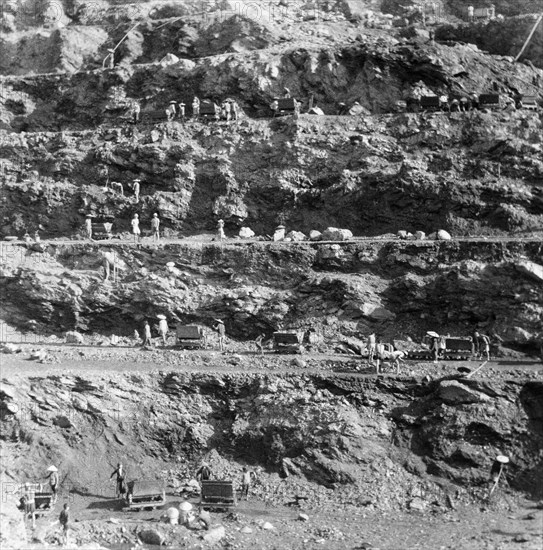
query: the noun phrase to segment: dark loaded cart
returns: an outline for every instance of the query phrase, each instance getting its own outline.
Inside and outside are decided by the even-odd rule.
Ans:
[[[503,108],[503,104],[501,96],[498,94],[481,94],[479,97],[479,109],[483,109],[498,110]]]
[[[201,498],[199,506],[200,510],[205,509],[228,509],[237,505],[237,501],[233,481],[228,481],[205,480],[201,482]]]
[[[296,109],[296,100],[293,98],[282,98],[275,100],[277,103],[277,108],[274,113],[274,116],[280,116],[291,115],[295,113]]]
[[[114,218],[113,216],[100,216],[92,220],[92,238],[95,240],[102,240],[111,239],[113,235],[112,230],[113,230]]]
[[[162,506],[166,503],[165,490],[163,484],[157,481],[144,481],[134,480],[127,483],[126,504],[127,509],[131,510],[154,509]]]
[[[221,111],[219,106],[215,103],[211,101],[203,100],[200,105],[200,119],[208,121],[212,120],[217,122],[220,118],[220,113]]]
[[[421,110],[425,111],[434,112],[441,110],[441,106],[440,101],[438,96],[422,96],[420,99],[420,106]]]
[[[178,324],[176,327],[176,346],[185,349],[201,349],[205,347],[205,338],[202,327],[195,325],[184,325]]]
[[[522,108],[530,110],[538,110],[537,96],[531,95],[522,95],[520,100],[522,107]]]
[[[303,353],[304,349],[303,345],[304,331],[287,331],[285,332],[274,332],[273,336],[274,346],[274,351],[277,353]]]
[[[440,351],[439,358],[445,360],[467,360],[472,358],[473,354],[473,342],[471,338],[467,337],[445,337],[445,349],[441,348]],[[431,348],[431,339],[425,337],[424,347],[417,349],[408,351],[408,359],[418,359],[429,360],[433,358],[434,354]]]

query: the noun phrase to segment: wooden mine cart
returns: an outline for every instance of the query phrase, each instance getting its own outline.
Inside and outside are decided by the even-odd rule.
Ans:
[[[281,98],[275,100],[277,103],[277,108],[274,113],[274,116],[280,116],[291,115],[295,113],[296,109],[296,100],[293,98]]]
[[[429,111],[433,112],[438,111],[442,108],[441,107],[440,101],[438,96],[422,96],[420,99],[420,106],[421,110],[425,111]]]
[[[525,109],[534,110],[538,110],[537,96],[533,95],[523,95],[521,96],[521,100],[522,108]]]
[[[36,483],[31,485],[34,494],[35,508],[36,515],[45,515],[51,511],[57,499],[55,494],[53,492],[44,490],[42,483]],[[18,504],[19,509],[24,510],[24,504],[26,496],[24,493]]]
[[[212,120],[217,121],[220,119],[220,115],[221,111],[219,106],[214,102],[205,100],[201,102],[200,107],[200,118],[204,120]]]
[[[447,360],[467,360],[471,358],[473,354],[473,343],[471,337],[445,337],[445,349],[440,351],[440,359]],[[425,337],[425,346],[418,349],[408,351],[408,359],[421,359],[428,360],[433,359],[433,352],[430,345],[431,343],[431,339]]]
[[[165,492],[163,484],[157,481],[144,481],[134,480],[127,483],[126,504],[127,509],[132,510],[153,509],[162,506],[166,503]]]
[[[201,482],[201,497],[199,506],[200,510],[205,509],[228,509],[237,505],[236,495],[233,482],[229,481],[205,480]]]
[[[202,328],[196,325],[184,325],[178,324],[176,327],[176,346],[185,349],[201,349],[205,347],[205,339]]]
[[[51,511],[56,501],[56,496],[52,492],[42,491],[37,491],[35,494],[35,505],[37,514],[42,514]]]
[[[277,353],[303,353],[304,349],[302,344],[304,335],[303,331],[289,331],[287,332],[274,332],[273,336],[274,346],[273,350]]]
[[[112,232],[114,220],[113,216],[102,216],[92,220],[91,224],[92,228],[92,238],[95,240],[103,240],[112,238]]]
[[[502,103],[500,94],[481,94],[479,97],[479,109],[486,109],[497,110],[502,108]]]

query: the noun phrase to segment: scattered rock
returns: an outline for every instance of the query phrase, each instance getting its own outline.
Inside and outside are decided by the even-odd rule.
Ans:
[[[250,527],[246,526],[240,530],[240,533],[246,534],[250,534],[254,532],[253,531]]]
[[[6,343],[1,346],[0,349],[1,352],[7,354],[17,353],[21,352],[21,348],[11,343]]]
[[[422,511],[426,508],[428,503],[419,497],[415,497],[410,501],[408,505],[409,509]]]
[[[224,538],[226,534],[225,528],[221,525],[213,528],[203,535],[202,537],[204,541],[210,544],[214,544],[218,542]]]
[[[46,359],[47,357],[47,353],[45,350],[41,349],[39,350],[35,350],[30,353],[30,359],[33,360],[42,361]]]
[[[304,522],[309,520],[309,516],[307,514],[303,513],[299,513],[298,518],[298,520],[303,521],[305,521]]]
[[[268,522],[264,522],[261,528],[264,530],[274,530],[275,528],[272,524]]]
[[[294,358],[292,362],[292,365],[297,367],[304,368],[307,366],[307,362],[302,359],[297,357],[298,358]]]
[[[424,240],[426,239],[426,235],[425,232],[421,231],[416,231],[414,235],[415,239],[418,240]]]
[[[407,239],[407,235],[408,235],[407,231],[403,230],[399,230],[397,233],[397,237],[403,240]]]
[[[251,238],[255,236],[255,233],[251,228],[247,227],[242,227],[239,232],[239,237],[244,238]]]

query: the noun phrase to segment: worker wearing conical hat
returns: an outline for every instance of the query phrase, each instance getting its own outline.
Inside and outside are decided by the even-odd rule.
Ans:
[[[52,464],[47,470],[48,474],[47,477],[54,497],[56,500],[59,481],[58,469]]]

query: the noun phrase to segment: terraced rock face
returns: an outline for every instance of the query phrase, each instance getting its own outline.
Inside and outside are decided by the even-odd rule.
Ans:
[[[181,474],[190,475],[190,464],[212,449],[214,475],[220,478],[237,478],[235,459],[264,467],[262,494],[276,504],[286,497],[285,492],[268,493],[283,468],[314,486],[315,496],[308,504],[312,508],[363,499],[366,506],[382,510],[407,508],[411,499],[422,491],[426,504],[436,498],[445,505],[445,498],[467,484],[484,492],[495,448],[515,458],[508,475],[512,486],[530,491],[533,497],[541,497],[541,486],[533,483],[542,470],[536,455],[543,445],[540,424],[541,383],[524,379],[523,383],[489,379],[500,375],[487,371],[488,381],[437,381],[424,387],[414,380],[373,380],[348,376],[229,374],[191,374],[177,371],[151,374],[110,373],[106,383],[95,376],[53,376],[26,380],[16,387],[4,383],[1,394],[3,438],[26,449],[9,467],[9,476],[40,477],[38,464],[48,460],[62,467],[63,483],[76,493],[97,495],[106,490],[109,469],[99,465],[114,464],[121,455],[134,479],[161,470],[152,461],[166,464],[172,459],[185,465],[166,482],[173,483]],[[428,474],[437,475],[448,481],[436,486]],[[245,357],[237,367],[249,366]],[[465,491],[461,499],[467,502],[471,498]]]
[[[469,334],[476,326],[492,334],[497,354],[500,344],[538,354],[543,307],[541,245],[539,241],[513,242],[367,242],[332,244],[287,243],[277,244],[240,241],[225,245],[210,243],[164,244],[148,248],[138,248],[128,244],[113,244],[109,250],[118,265],[117,282],[103,282],[103,247],[85,244],[77,245],[45,244],[39,248],[4,244],[3,252],[5,261],[1,286],[5,319],[14,328],[50,333],[75,329],[86,332],[132,336],[134,330],[141,330],[143,319],[166,313],[171,323],[195,321],[211,328],[215,317],[225,319],[228,336],[241,341],[288,326],[314,329],[320,336],[314,349],[331,350],[345,337],[377,331],[385,340],[411,337],[418,340],[426,330],[438,330],[442,333]],[[165,266],[169,261],[176,265],[171,270]]]
[[[156,211],[171,234],[214,229],[218,217],[225,220],[230,231],[248,224],[259,234],[269,234],[279,222],[302,232],[328,227],[348,227],[357,235],[375,235],[403,230],[432,232],[444,227],[456,235],[498,234],[539,229],[543,221],[542,192],[541,120],[537,114],[521,111],[514,113],[462,113],[426,115],[407,114],[385,115],[362,118],[302,116],[299,120],[242,120],[232,126],[221,124],[206,126],[196,122],[120,127],[105,126],[97,130],[3,134],[0,143],[3,173],[1,230],[4,236],[42,225],[48,236],[70,236],[81,230],[85,215],[111,214],[116,218],[116,232],[127,230],[134,211],[145,221]],[[141,201],[136,205],[128,185],[137,177],[142,179]],[[124,184],[125,196],[104,189],[108,178]]]

